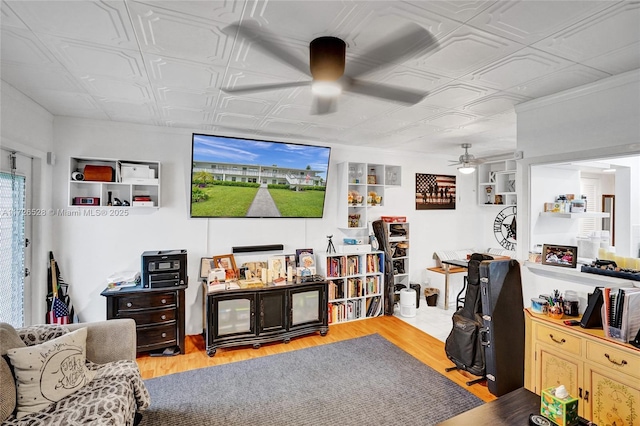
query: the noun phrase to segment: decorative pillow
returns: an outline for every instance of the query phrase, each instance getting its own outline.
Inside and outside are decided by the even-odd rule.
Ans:
[[[82,328],[39,345],[7,350],[7,354],[14,369],[17,388],[17,410],[16,417],[19,419],[30,413],[37,412],[73,393],[92,380],[96,373],[87,369],[86,365],[86,344],[87,328]]]
[[[0,322],[0,355],[4,356],[7,352],[10,349],[22,347],[25,347],[25,343],[21,339],[15,328],[8,323]]]
[[[55,324],[42,324],[38,325],[35,325],[24,327],[17,329],[18,334],[25,344],[29,346],[37,345],[56,338],[68,333],[67,329]]]

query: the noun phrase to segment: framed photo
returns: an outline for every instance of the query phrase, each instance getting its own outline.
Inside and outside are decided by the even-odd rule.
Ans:
[[[424,174],[416,173],[415,202],[416,210],[425,210],[456,209],[456,176],[450,175]]]
[[[246,270],[245,274],[244,279],[251,279],[260,278],[262,274],[262,269],[267,268],[267,262],[257,261],[253,261],[251,262],[244,262],[243,266]]]
[[[284,255],[279,256],[272,256],[268,258],[268,266],[269,270],[271,270],[274,277],[286,276],[287,269],[287,265],[286,260]]]
[[[296,263],[299,268],[304,266],[308,267],[315,266],[315,259],[314,254],[312,248],[307,248],[303,249],[296,249]]]
[[[545,265],[575,268],[577,264],[577,246],[568,246],[545,244],[544,243],[542,253],[542,264]]]
[[[224,255],[213,256],[213,263],[216,268],[221,268],[225,270],[226,280],[234,279],[238,278],[238,271],[233,254],[226,254]]]
[[[200,279],[205,280],[207,280],[209,276],[210,271],[216,267],[213,259],[211,258],[201,258],[200,275]]]

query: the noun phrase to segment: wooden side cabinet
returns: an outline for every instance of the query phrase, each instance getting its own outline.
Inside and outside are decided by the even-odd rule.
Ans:
[[[539,395],[543,389],[560,385],[565,385],[571,395],[579,398],[579,415],[599,425],[616,424],[623,424],[627,426],[640,426],[640,350],[630,345],[604,338],[603,330],[566,326],[559,320],[553,320],[544,315],[536,314],[527,311],[526,320],[527,337],[526,342],[525,387]]]
[[[290,338],[317,332],[324,336],[328,332],[327,297],[327,282],[314,282],[270,287],[209,292],[206,283],[202,284],[205,316],[204,330],[207,354],[211,356],[215,355],[217,348],[250,345],[257,349],[264,343],[276,341],[290,342]]]
[[[104,290],[101,295],[106,297],[107,305],[107,319],[126,318],[131,318],[136,321],[137,341],[137,352],[144,352],[174,347],[178,347],[181,354],[185,353],[185,286],[167,288],[147,289],[137,287],[122,288],[117,291]]]

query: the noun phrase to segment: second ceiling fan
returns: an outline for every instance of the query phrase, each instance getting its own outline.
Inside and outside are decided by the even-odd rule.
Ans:
[[[406,26],[392,38],[369,50],[361,59],[370,65],[349,75],[345,74],[347,44],[340,38],[329,36],[318,37],[311,41],[309,47],[309,61],[308,65],[281,47],[277,42],[271,41],[277,38],[266,30],[251,23],[229,25],[226,32],[234,31],[239,35],[252,42],[260,50],[283,63],[311,77],[311,80],[272,84],[244,86],[221,89],[228,93],[247,93],[310,86],[314,97],[313,114],[324,114],[335,112],[337,108],[337,100],[341,92],[347,92],[413,105],[418,103],[426,97],[427,92],[362,80],[360,77],[384,67],[396,64],[412,56],[432,50],[438,45],[428,31],[419,25],[411,24]]]

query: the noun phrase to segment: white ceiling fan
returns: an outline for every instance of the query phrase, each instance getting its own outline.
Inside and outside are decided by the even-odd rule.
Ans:
[[[464,143],[460,146],[465,150],[464,154],[460,155],[457,162],[452,160],[451,166],[460,165],[458,168],[459,171],[464,174],[470,174],[474,172],[476,168],[476,165],[481,164],[483,161],[475,158],[474,155],[468,153],[468,148],[471,148],[472,145],[468,143]]]

